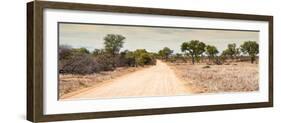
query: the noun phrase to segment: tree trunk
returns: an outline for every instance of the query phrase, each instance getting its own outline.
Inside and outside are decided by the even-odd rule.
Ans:
[[[192,64],[194,64],[195,60],[194,56],[192,54],[191,58],[192,56]]]
[[[251,63],[253,64],[255,60],[255,56],[251,56]]]
[[[185,64],[186,62],[186,58],[184,56],[182,59]]]

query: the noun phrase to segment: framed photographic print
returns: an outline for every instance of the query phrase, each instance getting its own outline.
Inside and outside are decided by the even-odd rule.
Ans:
[[[148,8],[71,3],[35,1],[27,4],[27,119],[34,122],[42,122],[114,117],[147,115],[177,113],[222,110],[267,107],[273,107],[273,16],[226,13]]]

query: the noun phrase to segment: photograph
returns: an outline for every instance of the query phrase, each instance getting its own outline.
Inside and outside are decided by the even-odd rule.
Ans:
[[[58,97],[60,101],[69,100],[94,99],[106,99],[139,97],[172,96],[207,94],[242,93],[249,93],[259,91],[259,30],[253,30],[214,29],[206,28],[173,27],[136,25],[125,25],[82,23],[58,22]]]

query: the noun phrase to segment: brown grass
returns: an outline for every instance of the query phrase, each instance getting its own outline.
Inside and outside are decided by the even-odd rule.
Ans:
[[[186,84],[185,85],[189,87],[195,93],[207,93],[230,92],[239,92],[258,91],[259,89],[259,77],[258,64],[253,64],[245,62],[232,62],[234,63],[230,63],[222,65],[215,65],[197,64],[193,65],[189,63],[169,63],[169,64],[174,70],[181,79],[185,80]]]
[[[59,74],[59,96],[60,98],[69,93],[85,88],[90,87],[99,83],[103,82],[107,80],[113,79],[115,78],[135,71],[141,69],[141,67],[135,68],[137,67],[120,67],[122,68],[117,68],[117,69],[113,71],[109,71],[92,74],[84,75],[66,74]]]

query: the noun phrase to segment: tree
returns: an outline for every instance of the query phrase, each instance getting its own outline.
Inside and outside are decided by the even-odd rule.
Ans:
[[[120,50],[123,46],[125,38],[124,36],[116,34],[107,34],[105,38],[104,36],[104,40],[105,50],[110,53],[114,56],[119,53]]]
[[[256,56],[259,52],[259,44],[254,41],[247,41],[243,43],[240,47],[241,47],[241,51],[245,54],[248,54],[251,58],[251,62],[252,64],[255,60]]]
[[[89,50],[85,49],[87,48],[81,47],[83,48],[74,49],[75,52],[83,53],[88,54],[90,54]]]
[[[198,40],[190,40],[192,41],[182,43],[181,47],[181,51],[190,55],[192,59],[192,64],[194,64],[196,58],[197,62],[198,61],[201,54],[205,52],[205,47],[206,45],[202,42],[201,42]]]
[[[153,56],[151,55],[153,54],[151,54],[144,49],[136,49],[138,50],[134,51],[134,55],[136,64],[136,66],[141,65],[139,66],[148,65],[155,64],[155,60]]]
[[[235,56],[236,59],[237,57],[240,53],[240,52],[239,48],[236,48],[236,44],[234,43],[230,44],[228,44],[227,49],[223,51],[223,55],[225,56],[229,56],[232,60]]]
[[[205,51],[206,49],[206,53],[208,56],[210,62],[211,59],[215,59],[214,58],[219,52],[215,46],[207,45]]]
[[[93,56],[97,56],[103,54],[105,52],[104,49],[95,49],[92,53]]]
[[[169,47],[165,47],[157,53],[163,58],[164,57],[166,61],[167,61],[169,57],[173,52],[174,51],[168,48]]]
[[[127,58],[127,65],[130,66],[136,66],[136,63],[135,56],[134,52],[130,51],[128,51],[125,55],[126,60]]]

